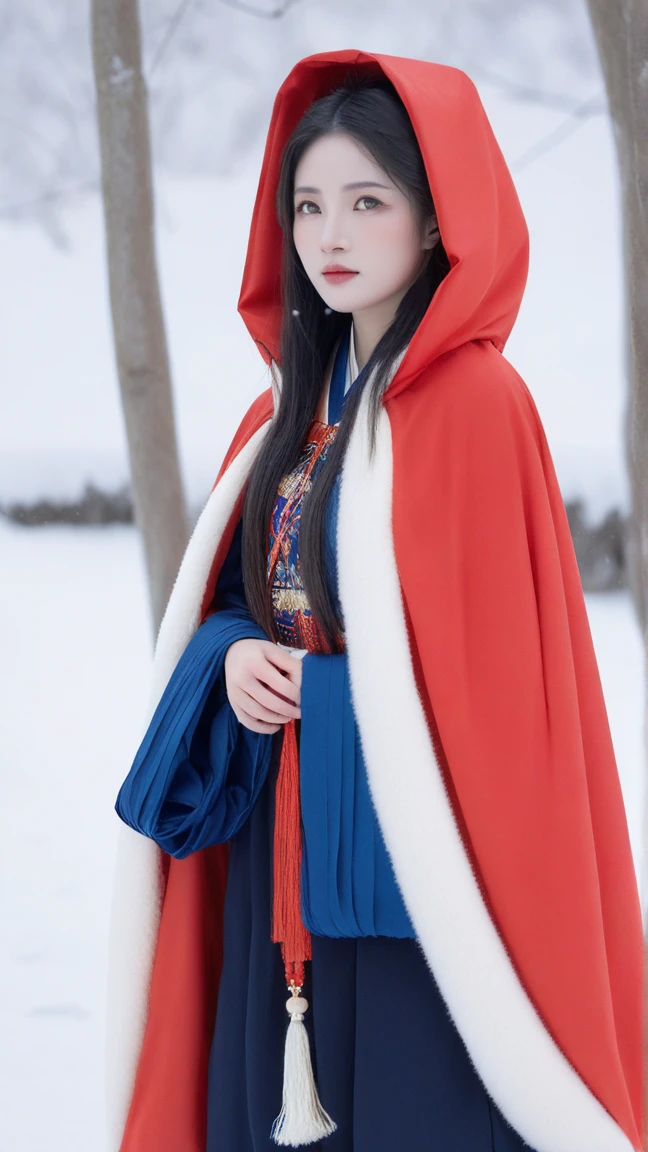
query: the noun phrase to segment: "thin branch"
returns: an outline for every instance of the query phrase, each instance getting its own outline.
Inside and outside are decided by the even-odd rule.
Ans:
[[[259,9],[250,4],[244,2],[244,0],[220,0],[220,2],[245,13],[267,19],[280,19],[294,4],[299,2],[299,0],[284,0],[283,4],[277,8],[269,10]]]
[[[176,33],[189,8],[194,0],[181,0],[174,14],[170,20],[147,69],[147,78],[151,77],[161,61]]]
[[[51,155],[54,154],[55,149],[51,141],[46,138],[40,131],[36,129],[30,124],[26,125],[15,119],[0,112],[0,120],[3,121],[19,131],[29,140],[34,142]]]
[[[564,111],[571,115],[578,115],[582,105],[575,106],[573,97],[558,92],[548,92],[496,74],[485,68],[477,62],[472,61],[467,64],[465,69],[470,75],[475,74],[480,75],[484,81],[500,88],[516,100],[537,104],[560,111]],[[608,104],[602,99],[599,107],[594,110],[598,113],[606,113]],[[585,103],[589,106],[589,100]]]
[[[533,145],[519,156],[511,165],[511,170],[516,172],[526,167],[540,156],[545,154],[557,147],[562,141],[575,133],[589,119],[600,112],[600,98],[598,94],[573,109],[572,113],[559,125],[540,139]]]
[[[0,204],[0,217],[13,215],[24,209],[34,208],[47,203],[67,199],[81,192],[98,188],[100,184],[100,177],[96,176],[71,187],[51,190],[31,199],[11,204]],[[147,73],[147,80],[153,74],[166,52],[193,0],[182,0],[168,24],[164,34],[153,55]]]
[[[98,188],[100,183],[99,176],[79,183],[70,188],[54,189],[31,199],[11,204],[0,204],[0,216],[11,215],[23,209],[33,207],[50,202],[71,197],[81,192]]]

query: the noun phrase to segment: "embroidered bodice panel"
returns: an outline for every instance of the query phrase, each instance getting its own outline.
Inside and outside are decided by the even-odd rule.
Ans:
[[[303,498],[310,488],[317,473],[324,463],[339,426],[314,420],[309,427],[297,465],[280,483],[272,514],[268,542],[268,578],[275,619],[282,643],[297,648],[305,648],[312,652],[328,652],[314,617],[302,581],[299,552],[299,537]],[[330,531],[329,527],[327,557],[329,563],[326,574],[330,582],[335,573],[330,571]],[[337,604],[337,589],[330,587],[333,598]]]

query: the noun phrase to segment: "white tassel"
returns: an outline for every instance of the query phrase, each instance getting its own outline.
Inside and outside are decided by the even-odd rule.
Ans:
[[[308,1034],[303,1021],[303,1013],[308,1009],[308,1001],[299,995],[300,989],[295,985],[286,1006],[291,1019],[287,1029],[284,1060],[283,1098],[281,1112],[272,1125],[271,1136],[277,1144],[296,1147],[316,1142],[336,1130],[337,1126],[321,1105],[313,1075]]]

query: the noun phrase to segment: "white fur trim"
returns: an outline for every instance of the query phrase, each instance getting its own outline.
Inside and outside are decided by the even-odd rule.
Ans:
[[[182,652],[198,627],[203,596],[209,577],[215,553],[254,460],[270,426],[268,419],[250,438],[231,463],[212,492],[197,522],[183,558],[159,631],[156,647],[150,709],[152,715]]]
[[[161,853],[156,843],[121,823],[113,881],[109,934],[106,1021],[105,1073],[108,1144],[109,1152],[118,1152],[128,1112],[147,1015],[148,991],[159,926],[160,910]]]
[[[118,844],[114,877],[109,938],[106,1038],[106,1091],[110,1148],[117,1152],[123,1134],[148,1012],[148,993],[157,939],[161,906],[161,852],[155,842],[122,824]],[[258,450],[270,425],[269,419],[250,438],[231,463],[212,492],[197,522],[185,553],[158,635],[152,674],[152,686],[144,732],[148,725],[178,660],[199,624],[202,601],[215,553]]]
[[[505,1117],[537,1152],[633,1152],[627,1137],[585,1084],[548,1033],[520,982],[484,902],[462,842],[436,758],[414,674],[393,543],[391,426],[385,408],[381,409],[375,456],[369,462],[365,392],[344,461],[340,489],[338,530],[339,590],[345,626],[351,691],[373,800],[403,896],[428,963],[479,1076]]]

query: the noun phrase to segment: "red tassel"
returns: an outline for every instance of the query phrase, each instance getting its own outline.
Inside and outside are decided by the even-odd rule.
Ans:
[[[301,913],[301,863],[302,855],[299,780],[299,761],[296,731],[296,720],[292,719],[285,724],[284,728],[278,776],[276,781],[273,863],[273,900],[272,941],[281,943],[287,985],[304,986],[304,962],[312,957],[311,935],[303,923]]]

